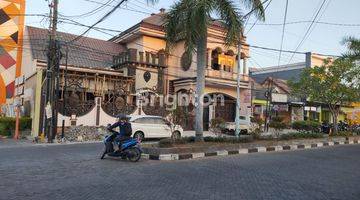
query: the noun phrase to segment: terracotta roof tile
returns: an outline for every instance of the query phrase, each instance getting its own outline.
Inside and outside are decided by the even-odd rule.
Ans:
[[[123,45],[108,41],[87,37],[82,37],[82,38],[70,45],[69,46],[69,51],[68,64],[73,66],[97,68],[112,67],[113,57],[121,52],[126,51],[126,49]],[[31,48],[32,54],[34,59],[43,60],[47,61],[46,55],[46,51],[48,43],[48,30],[41,28],[26,26],[28,32]],[[76,37],[76,35],[62,32],[57,32],[57,38],[62,42],[66,42],[70,41]],[[65,53],[65,44],[62,47],[62,52]],[[64,64],[65,62],[64,56],[60,63]]]

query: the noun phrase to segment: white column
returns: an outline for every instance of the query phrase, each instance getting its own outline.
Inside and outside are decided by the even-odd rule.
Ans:
[[[249,74],[249,70],[247,66],[247,59],[246,56],[243,60],[243,73],[244,75],[248,75]]]
[[[224,71],[224,65],[223,64],[225,63],[220,63],[219,61],[220,68],[219,69],[220,71]],[[221,53],[222,57],[224,54],[225,53]]]
[[[212,55],[211,54],[212,50],[211,49],[207,49],[208,57],[207,58],[208,60],[207,65],[207,69],[211,69],[211,63],[212,59],[211,61]]]
[[[239,60],[236,62],[237,64],[236,63],[237,73],[241,74],[240,75],[244,74],[244,69],[241,63],[241,59],[239,62]]]

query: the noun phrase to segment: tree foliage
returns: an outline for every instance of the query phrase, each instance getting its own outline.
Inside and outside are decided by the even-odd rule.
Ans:
[[[218,22],[224,27],[225,33],[225,37],[224,41],[228,46],[237,44],[240,38],[240,33],[242,32],[243,22],[241,11],[237,5],[237,1],[227,0],[182,0],[175,3],[165,17],[165,29],[168,48],[180,41],[185,41],[185,51],[190,54],[196,50],[198,40],[206,35],[208,26],[215,21],[210,17],[213,14],[219,17]],[[259,19],[265,20],[264,9],[260,0],[239,0],[246,8],[250,8]]]
[[[170,123],[168,125],[171,130],[172,133],[174,133],[177,127],[178,128],[184,122],[185,118],[186,112],[183,108],[184,107],[177,106],[176,108],[172,109],[167,117],[167,119]],[[172,138],[175,139],[177,138]]]
[[[360,39],[358,39],[354,37],[346,37],[342,42],[343,44],[347,46],[348,50],[343,56],[343,57],[355,60],[360,60]]]
[[[293,94],[302,98],[307,97],[308,100],[315,102],[320,102],[326,104],[329,108],[333,116],[334,121],[337,122],[337,117],[339,113],[339,107],[342,105],[346,105],[352,102],[360,101],[360,67],[354,63],[353,59],[341,58],[333,61],[327,60],[322,66],[318,66],[311,68],[306,68],[302,73],[298,82],[289,81],[289,84],[292,89]],[[335,132],[337,131],[336,127],[336,123],[334,123],[334,128]]]

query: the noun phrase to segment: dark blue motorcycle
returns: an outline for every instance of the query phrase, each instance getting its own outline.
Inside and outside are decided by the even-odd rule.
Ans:
[[[125,141],[120,144],[120,142],[114,141],[113,140],[110,135],[109,135],[105,137],[104,142],[105,147],[103,152],[101,155],[101,160],[102,158],[103,160],[106,155],[112,157],[120,157],[123,159],[127,159],[132,162],[137,162],[141,158],[141,154],[142,152],[140,146],[140,140],[131,138],[131,139]],[[115,151],[114,146],[114,144],[117,145],[119,150]]]

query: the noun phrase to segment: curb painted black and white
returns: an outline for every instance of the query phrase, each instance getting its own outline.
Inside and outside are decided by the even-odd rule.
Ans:
[[[218,156],[232,155],[241,154],[255,153],[262,152],[287,151],[292,150],[318,148],[322,147],[339,145],[354,144],[359,144],[360,141],[356,140],[348,140],[346,141],[335,141],[323,142],[307,144],[288,145],[276,146],[260,147],[248,148],[244,148],[236,150],[228,151],[224,150],[220,151],[208,152],[195,153],[175,154],[162,154],[158,155],[146,154],[142,154],[142,158],[146,159],[155,160],[167,160],[165,161],[174,160],[181,160],[201,158],[207,157]]]

